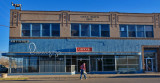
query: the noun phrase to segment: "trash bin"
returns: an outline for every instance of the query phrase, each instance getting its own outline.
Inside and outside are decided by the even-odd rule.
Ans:
[[[7,73],[1,73],[1,78],[7,78]]]

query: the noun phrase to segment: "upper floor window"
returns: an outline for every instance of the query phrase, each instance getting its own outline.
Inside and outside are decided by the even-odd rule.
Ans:
[[[110,37],[110,29],[108,24],[102,24],[101,27],[101,37]]]
[[[153,37],[153,26],[151,25],[120,25],[120,37]]]
[[[127,37],[127,26],[123,25],[121,25],[120,28],[120,33],[121,31],[120,36],[123,37]]]
[[[99,37],[99,25],[97,24],[91,24],[91,36]]]
[[[71,36],[79,36],[79,24],[71,24]]]
[[[58,24],[52,24],[51,28],[52,26],[52,36],[60,36],[60,25]]]
[[[89,24],[81,24],[81,36],[85,37],[89,37],[90,35],[90,29]]]
[[[23,23],[22,26],[22,36],[30,36],[30,24],[27,23]]]
[[[128,25],[128,37],[136,37],[136,30],[135,27],[136,29],[135,25]]]
[[[60,24],[56,23],[53,24],[45,23],[40,24],[42,23],[31,23],[33,24],[27,23],[22,23],[22,36],[25,37],[23,36],[36,37],[43,37],[41,36],[47,37],[56,36],[60,36]]]
[[[153,37],[153,26],[145,26],[145,32],[146,30],[145,34],[146,32],[146,37]]]
[[[137,37],[145,37],[145,36],[144,33],[145,35],[144,30],[144,26],[142,25],[137,25]]]
[[[32,36],[39,37],[40,35],[40,24],[35,24],[37,23],[33,24],[32,25]]]
[[[50,24],[42,24],[42,36],[50,36]]]
[[[75,36],[86,37],[109,37],[110,36],[110,32],[108,31],[110,31],[109,26],[108,24],[71,24],[71,36]]]

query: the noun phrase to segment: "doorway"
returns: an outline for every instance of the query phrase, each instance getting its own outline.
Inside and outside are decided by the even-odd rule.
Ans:
[[[153,58],[146,58],[145,61],[145,68],[147,72],[153,72],[154,71],[153,64],[154,66],[153,62]]]

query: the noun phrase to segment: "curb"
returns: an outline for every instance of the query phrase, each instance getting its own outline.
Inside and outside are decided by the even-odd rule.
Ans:
[[[98,75],[94,74],[87,74],[87,78],[160,78],[160,73],[155,73],[157,74],[96,74]],[[80,74],[75,74],[77,75],[19,75],[13,76],[11,75],[7,77],[10,78],[21,78],[26,77],[31,80],[41,80],[44,79],[42,80],[46,79],[63,80],[68,79],[66,80],[71,79],[79,79],[80,78]]]
[[[86,77],[89,78],[160,78],[160,75],[105,75],[99,76],[101,75],[93,76],[89,75],[89,76]],[[78,75],[74,76],[55,76],[51,77],[53,76],[48,77],[48,76],[34,77],[29,77],[29,79],[78,79],[81,77]]]

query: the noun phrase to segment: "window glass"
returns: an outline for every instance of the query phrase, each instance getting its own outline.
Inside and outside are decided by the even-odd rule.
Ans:
[[[145,31],[153,31],[153,27],[150,25],[146,25],[145,27]]]
[[[97,24],[92,24],[91,27],[91,36],[95,36],[98,37],[99,35],[99,25]]]
[[[50,36],[50,24],[42,24],[42,36]]]
[[[142,25],[137,25],[137,37],[144,37],[144,26]]]
[[[115,71],[115,66],[104,66],[103,72],[104,71]]]
[[[23,23],[22,26],[22,36],[30,36],[30,24],[27,23]]]
[[[153,33],[154,35],[153,30],[153,26],[151,25],[120,25],[120,35],[121,37],[153,37],[154,36]],[[127,35],[127,30],[128,32],[128,36]],[[128,30],[127,29],[128,27]]]
[[[114,65],[115,63],[115,59],[103,59],[103,65]]]
[[[127,37],[127,25],[120,25],[120,37]]]
[[[131,68],[137,70],[139,70],[139,56],[130,56],[132,55],[127,56],[119,55],[121,56],[116,56],[117,70],[122,70],[122,68]]]
[[[40,36],[40,24],[32,24],[32,36]]]
[[[81,36],[85,36],[89,37],[90,35],[89,24],[81,24]]]
[[[109,37],[110,36],[109,31],[109,25],[103,24],[101,26],[101,37]]]
[[[60,36],[60,24],[52,24],[52,36]]]
[[[136,37],[136,34],[135,25],[128,25],[128,36],[131,37]]]
[[[146,37],[153,37],[153,26],[147,25],[146,27],[145,25]]]
[[[79,36],[79,24],[71,24],[71,36]]]

